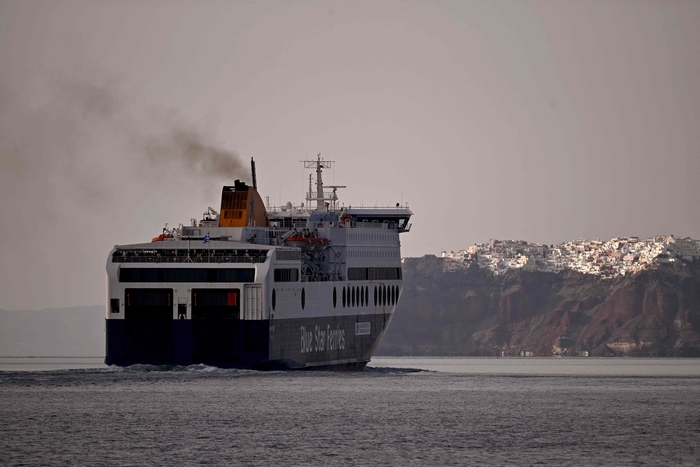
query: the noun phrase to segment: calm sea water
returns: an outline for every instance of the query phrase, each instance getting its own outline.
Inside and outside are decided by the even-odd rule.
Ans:
[[[0,359],[0,465],[144,465],[149,464],[344,465],[700,465],[700,360],[640,359],[375,358],[363,373],[273,372],[267,373],[217,369],[205,366],[108,368],[98,359]]]

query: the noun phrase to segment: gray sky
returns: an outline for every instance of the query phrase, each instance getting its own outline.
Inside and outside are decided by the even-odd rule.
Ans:
[[[275,204],[300,201],[307,182],[299,161],[319,153],[338,162],[325,180],[349,187],[340,194],[346,205],[408,203],[415,214],[412,231],[401,239],[405,257],[462,248],[494,238],[556,243],[570,239],[663,234],[700,237],[700,3],[691,1],[312,1],[297,2],[245,1],[0,1],[0,268],[0,308],[17,309],[97,304],[104,301],[106,256],[113,244],[146,241],[160,233],[163,223],[187,222],[210,206],[218,208],[221,183],[246,176],[249,157],[256,157],[260,192]],[[241,159],[243,169],[225,161]]]

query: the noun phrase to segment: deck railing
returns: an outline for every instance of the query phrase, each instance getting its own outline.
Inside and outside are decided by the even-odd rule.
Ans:
[[[113,255],[112,262],[117,263],[264,263],[267,257],[263,256],[215,255],[210,256],[206,254],[183,256],[162,256],[154,255],[122,256],[117,253]]]

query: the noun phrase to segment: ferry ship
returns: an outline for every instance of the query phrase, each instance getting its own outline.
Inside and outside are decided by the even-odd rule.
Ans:
[[[137,364],[189,365],[202,364],[220,367],[255,369],[364,369],[390,324],[402,291],[400,235],[411,230],[409,206],[381,207],[346,207],[338,202],[337,190],[346,186],[324,186],[322,172],[334,163],[319,156],[314,160],[301,161],[310,170],[306,205],[274,207],[264,204],[257,190],[255,163],[251,158],[252,186],[238,180],[231,186],[223,186],[219,212],[209,207],[202,218],[169,230],[167,223],[162,234],[147,243],[114,246],[107,259],[106,364],[123,366]]]

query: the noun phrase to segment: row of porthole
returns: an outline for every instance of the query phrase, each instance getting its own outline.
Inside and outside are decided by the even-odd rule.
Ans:
[[[342,303],[343,307],[366,306],[369,304],[369,289],[367,286],[363,287],[348,286],[343,288],[342,295]],[[374,305],[377,306],[395,305],[399,297],[399,286],[384,286],[374,286]],[[276,307],[276,290],[273,289],[271,298],[272,310],[275,311]],[[301,308],[305,309],[305,289],[302,287],[301,296]],[[335,309],[337,305],[337,291],[334,286],[333,293],[333,305]]]

